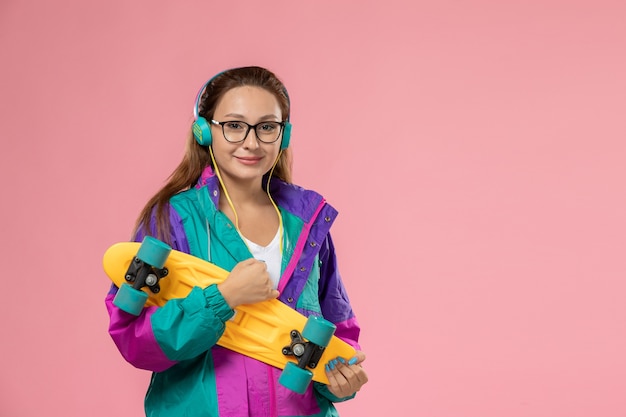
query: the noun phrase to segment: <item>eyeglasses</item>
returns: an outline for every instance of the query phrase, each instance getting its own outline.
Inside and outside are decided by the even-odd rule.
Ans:
[[[261,122],[255,125],[251,125],[242,121],[229,121],[219,122],[211,119],[212,124],[221,126],[224,137],[228,142],[235,143],[243,142],[247,137],[250,129],[254,129],[257,139],[264,143],[273,143],[277,141],[286,122],[277,122],[269,121]]]

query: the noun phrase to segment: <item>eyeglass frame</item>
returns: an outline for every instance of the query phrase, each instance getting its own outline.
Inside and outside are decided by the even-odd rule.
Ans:
[[[229,120],[220,122],[213,119],[210,120],[213,125],[218,125],[222,127],[222,133],[226,141],[230,143],[240,143],[244,142],[247,138],[251,129],[253,129],[256,137],[261,143],[267,144],[271,144],[276,142],[280,139],[284,129],[286,122],[284,121],[278,122],[269,120],[263,121],[258,123],[254,125],[251,125],[246,122],[237,120]],[[246,125],[247,129],[243,139],[236,141],[232,141],[227,138],[224,129],[224,123],[240,123]],[[280,130],[276,137],[277,138],[270,142],[264,140],[260,138],[256,129],[257,127],[265,123],[276,123],[280,126]]]

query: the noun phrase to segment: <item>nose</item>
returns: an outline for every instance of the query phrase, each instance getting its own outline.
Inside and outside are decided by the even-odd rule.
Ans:
[[[251,149],[257,148],[259,147],[258,138],[257,140],[256,132],[254,127],[250,127],[246,136],[243,142],[243,146],[248,149],[253,148]]]

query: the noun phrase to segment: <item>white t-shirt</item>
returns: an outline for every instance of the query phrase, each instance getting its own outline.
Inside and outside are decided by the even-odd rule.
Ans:
[[[273,239],[267,246],[262,246],[257,244],[242,236],[255,259],[266,263],[268,272],[273,282],[274,289],[278,288],[278,283],[280,278],[282,257],[280,245],[280,240],[281,232],[280,234],[280,227]]]

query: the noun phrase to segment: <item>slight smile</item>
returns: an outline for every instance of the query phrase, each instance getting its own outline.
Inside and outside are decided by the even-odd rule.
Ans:
[[[253,165],[258,163],[262,158],[260,157],[235,157],[239,162],[245,165]]]

